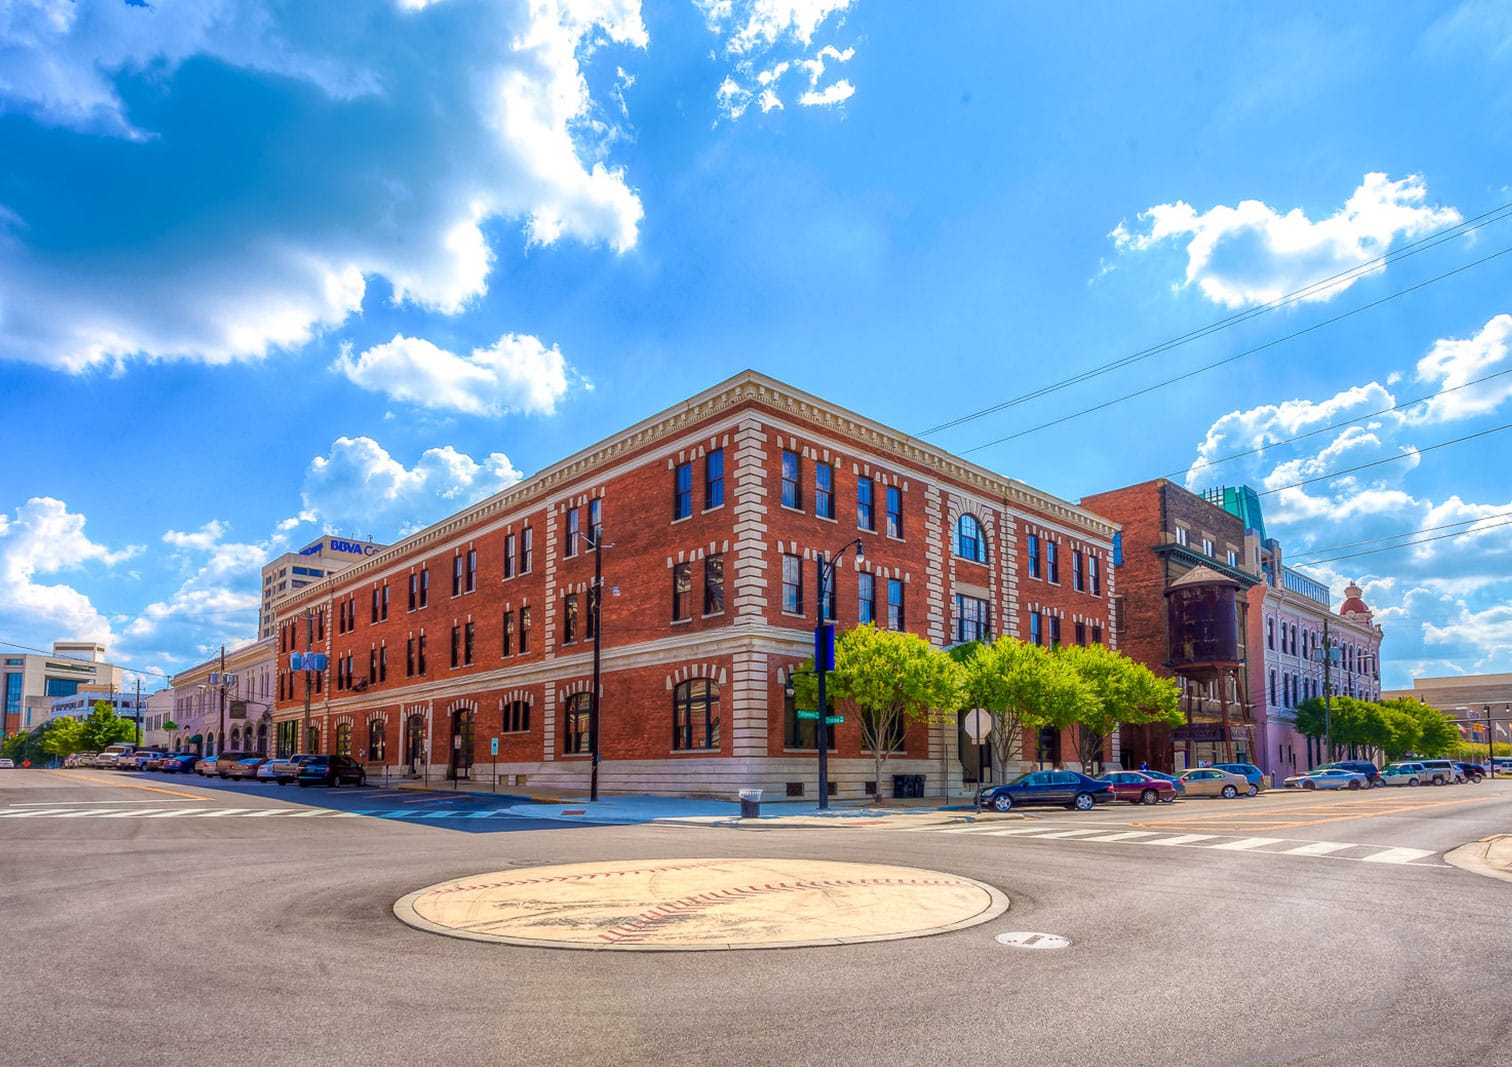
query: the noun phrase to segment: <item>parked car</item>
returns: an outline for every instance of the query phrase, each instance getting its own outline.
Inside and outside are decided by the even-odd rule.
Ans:
[[[1185,788],[1184,784],[1179,777],[1161,771],[1153,770],[1147,768],[1138,772],[1158,779],[1170,782],[1173,786],[1178,797],[1185,793]]]
[[[1190,769],[1178,776],[1188,796],[1211,796],[1231,798],[1241,795],[1252,796],[1259,790],[1241,775],[1214,767]]]
[[[136,751],[136,745],[127,743],[116,743],[109,746],[93,759],[91,766],[101,769],[115,769],[119,757],[128,756]]]
[[[1284,788],[1300,788],[1305,790],[1328,789],[1342,789],[1357,790],[1370,787],[1365,775],[1358,772],[1336,767],[1323,767],[1308,772],[1288,777],[1284,783]]]
[[[152,752],[143,763],[141,769],[148,771],[161,771],[163,767],[164,762],[171,757],[171,753],[161,752]]]
[[[1368,784],[1372,787],[1385,784],[1380,779],[1380,770],[1373,762],[1366,760],[1339,760],[1319,765],[1315,770],[1334,768],[1356,772],[1364,776]]]
[[[1454,761],[1454,765],[1462,771],[1466,781],[1475,784],[1479,784],[1485,776],[1485,769],[1479,764],[1462,761]]]
[[[1240,775],[1254,787],[1254,791],[1247,794],[1251,796],[1266,789],[1265,776],[1258,766],[1251,763],[1216,763],[1212,765],[1217,769],[1224,770]]]
[[[362,765],[349,756],[337,755],[311,755],[299,764],[296,779],[301,788],[312,784],[324,784],[334,788],[344,781],[361,787],[365,783],[366,773]]]
[[[161,768],[164,773],[189,773],[194,771],[196,764],[200,758],[191,753],[180,753],[171,755],[164,760]]]
[[[14,769],[15,765],[13,760],[8,758],[0,758],[0,769]]]
[[[1005,812],[1018,805],[1058,804],[1074,810],[1090,810],[1098,803],[1113,800],[1113,790],[1110,784],[1071,770],[1041,770],[1023,773],[1012,782],[983,789],[980,794],[983,805]]]
[[[1458,768],[1454,762],[1446,759],[1426,759],[1421,761],[1424,767],[1427,781],[1434,785],[1446,785],[1465,781],[1464,772]]]
[[[1095,779],[1109,783],[1112,787],[1115,800],[1153,805],[1159,802],[1172,803],[1176,797],[1176,789],[1172,782],[1143,772],[1128,770],[1106,772]]]
[[[1413,761],[1400,761],[1389,764],[1381,773],[1382,780],[1385,785],[1415,787],[1419,786],[1424,779],[1425,769],[1421,763]]]
[[[221,779],[228,779],[230,775],[230,768],[238,762],[255,754],[242,751],[224,751],[217,755],[215,765],[215,772]]]
[[[1487,768],[1488,772],[1493,771],[1496,776],[1500,776],[1505,775],[1512,778],[1512,757],[1493,757],[1491,763]]]
[[[153,750],[138,750],[133,756],[129,762],[118,759],[117,764],[118,769],[132,769],[138,771],[144,771],[150,769],[148,765],[154,759],[161,760],[165,753]]]
[[[259,767],[269,761],[266,757],[254,756],[237,761],[228,769],[228,778],[233,779],[256,779]]]
[[[277,784],[282,785],[296,780],[299,766],[305,761],[311,758],[311,754],[305,753],[299,753],[286,757],[280,757],[272,759],[264,766],[267,770],[266,774],[260,773],[259,777],[272,778]]]
[[[212,755],[202,757],[197,760],[194,766],[195,773],[205,777],[209,777],[214,776],[217,772],[217,757]]]

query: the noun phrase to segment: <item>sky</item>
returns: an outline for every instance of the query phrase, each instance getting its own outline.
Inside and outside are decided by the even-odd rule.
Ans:
[[[1268,533],[1338,598],[1357,579],[1384,630],[1383,684],[1406,688],[1414,677],[1512,671],[1512,6],[1496,1],[1331,5],[884,3],[879,0],[292,0],[0,0],[0,525],[0,643],[10,650],[94,637],[149,683],[255,637],[261,564],[328,532],[389,543],[749,367],[1069,500],[1164,475],[1193,489],[1246,483],[1261,492]]]

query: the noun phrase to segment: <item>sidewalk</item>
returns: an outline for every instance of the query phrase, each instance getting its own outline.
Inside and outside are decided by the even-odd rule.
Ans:
[[[1477,874],[1512,882],[1512,834],[1498,834],[1459,847],[1446,854],[1445,860],[1452,865]]]
[[[763,829],[782,827],[882,827],[901,828],[981,821],[1017,821],[1026,817],[1018,812],[1004,814],[990,811],[973,814],[970,799],[935,797],[888,801],[832,800],[830,809],[820,812],[815,801],[761,801],[759,819],[742,818],[739,802],[637,795],[603,795],[594,803],[582,794],[541,794],[530,790],[493,793],[489,788],[470,788],[467,782],[458,783],[458,788],[430,786],[418,781],[393,781],[388,788],[428,793],[440,800],[450,798],[478,801],[495,800],[497,808],[525,817],[571,822],[630,825],[654,823],[674,825],[719,826]]]

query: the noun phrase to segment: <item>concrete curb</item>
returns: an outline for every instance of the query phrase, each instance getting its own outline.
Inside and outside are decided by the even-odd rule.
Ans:
[[[1472,873],[1512,883],[1512,834],[1497,834],[1461,846],[1447,853],[1444,858],[1447,863]]]

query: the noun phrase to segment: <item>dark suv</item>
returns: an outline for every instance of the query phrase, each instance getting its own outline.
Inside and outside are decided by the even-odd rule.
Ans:
[[[1467,781],[1478,785],[1485,777],[1485,768],[1479,764],[1461,761],[1454,761],[1456,766],[1464,773]]]
[[[359,786],[365,785],[365,771],[361,764],[349,756],[337,755],[312,755],[299,764],[296,780],[299,786],[304,787],[314,784],[324,784],[334,788],[344,781]]]
[[[1381,777],[1379,769],[1373,762],[1365,760],[1342,760],[1324,764],[1318,769],[1329,768],[1339,768],[1365,775],[1371,788],[1385,785]]]

